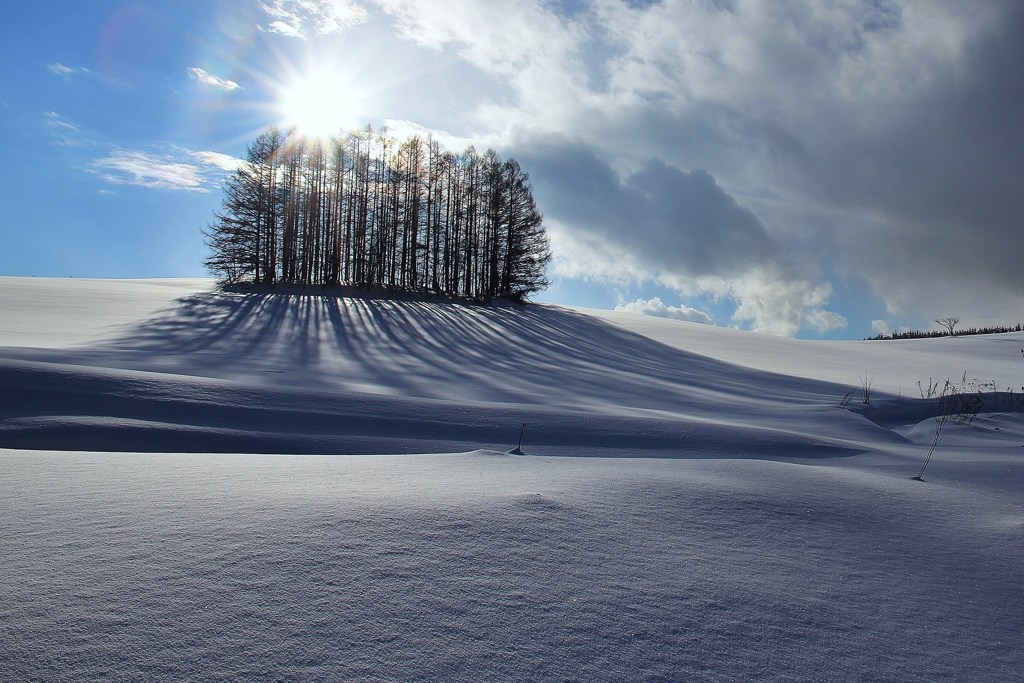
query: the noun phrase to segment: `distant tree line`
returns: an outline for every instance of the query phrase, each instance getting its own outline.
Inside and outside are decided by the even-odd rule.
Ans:
[[[481,155],[472,147],[458,154],[447,151],[435,139],[416,136],[400,141],[368,127],[325,142],[269,128],[248,147],[245,163],[226,180],[224,205],[204,232],[210,253],[204,265],[224,283],[377,286],[486,299],[498,296],[521,298],[547,287],[546,267],[550,259],[548,238],[526,174],[515,160],[504,160],[491,148]]]
[[[890,340],[931,338],[951,336],[948,330],[940,331],[922,331],[911,330],[907,331],[897,332],[889,334],[879,334],[866,340]],[[997,326],[962,328],[955,332],[955,336],[993,334],[1024,331],[1024,326],[1018,324],[1014,326]]]

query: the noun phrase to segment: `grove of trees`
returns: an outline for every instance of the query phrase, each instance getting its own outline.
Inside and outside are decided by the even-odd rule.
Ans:
[[[929,331],[909,330],[884,334],[880,333],[875,336],[866,339],[871,341],[932,338],[952,336],[948,327],[942,331],[933,330]],[[963,336],[995,334],[1024,331],[1022,324],[1018,323],[1012,326],[1006,325],[963,328],[955,332],[955,336]]]
[[[472,147],[458,154],[447,151],[435,139],[416,136],[400,141],[368,127],[327,141],[267,129],[248,148],[245,163],[226,180],[224,206],[204,232],[210,253],[205,266],[224,283],[373,286],[486,299],[502,295],[520,299],[549,285],[545,273],[551,255],[542,216],[534,200],[528,176],[514,159],[504,160],[491,148],[481,155]]]

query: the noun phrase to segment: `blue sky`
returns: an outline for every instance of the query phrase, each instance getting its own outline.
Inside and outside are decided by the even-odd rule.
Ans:
[[[957,0],[699,0],[625,1],[369,0],[103,1],[10,2],[0,32],[0,129],[4,137],[0,274],[115,278],[204,276],[201,230],[221,203],[220,184],[254,137],[268,125],[388,126],[399,135],[430,130],[452,149],[493,147],[528,170],[554,247],[553,284],[541,301],[630,310],[800,337],[856,338],[905,327],[934,328],[933,318],[956,315],[967,325],[1024,322],[1022,222],[1024,218],[1024,78],[1024,6],[1014,0],[967,3]]]

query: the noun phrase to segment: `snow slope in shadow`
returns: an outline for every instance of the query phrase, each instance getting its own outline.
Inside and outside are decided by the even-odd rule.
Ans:
[[[844,387],[755,370],[688,353],[583,314],[552,307],[490,306],[317,296],[199,292],[182,298],[154,317],[119,329],[116,335],[71,349],[8,349],[0,374],[4,395],[0,444],[14,447],[125,450],[307,453],[444,452],[508,446],[527,422],[532,452],[644,454],[702,457],[739,453],[761,457],[826,457],[863,451],[864,420],[834,409]],[[819,414],[827,424],[807,420],[808,414]]]
[[[51,323],[37,325],[42,346],[9,345],[0,355],[0,447],[177,452],[344,453],[446,452],[513,447],[525,422],[527,451],[536,454],[692,457],[823,458],[904,447],[906,424],[928,419],[918,402],[899,396],[882,396],[869,407],[852,401],[850,410],[837,409],[849,386],[818,379],[850,349],[687,324],[619,316],[612,322],[560,307],[468,304],[326,296],[314,290],[307,294],[232,293],[195,289],[175,299],[180,290],[165,287],[162,309],[151,285],[137,281],[125,286],[152,315],[128,323],[101,306],[91,328],[105,334],[69,346]],[[118,283],[68,281],[64,308],[86,312],[95,296],[117,299]],[[794,348],[808,350],[802,375],[771,372],[771,355]],[[685,341],[706,349],[705,337],[715,338],[718,358],[685,351]],[[0,285],[19,285],[28,300],[37,295],[34,281],[9,279]],[[877,355],[887,346],[876,342],[870,350]]]

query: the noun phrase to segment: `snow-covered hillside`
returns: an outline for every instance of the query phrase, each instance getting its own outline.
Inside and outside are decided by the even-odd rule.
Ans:
[[[1016,680],[1024,666],[1024,419],[1006,388],[1024,384],[1024,334],[882,343],[797,341],[629,314],[538,306],[476,306],[426,301],[216,292],[203,280],[106,281],[0,278],[0,676],[14,680],[152,679],[391,680]],[[961,379],[985,391],[985,409],[970,426],[948,425],[923,482],[913,481],[935,429],[928,407],[918,399],[917,381]],[[870,406],[862,402],[862,381],[873,385]],[[523,431],[522,456],[507,455]]]

